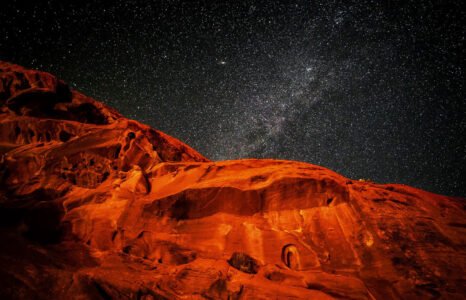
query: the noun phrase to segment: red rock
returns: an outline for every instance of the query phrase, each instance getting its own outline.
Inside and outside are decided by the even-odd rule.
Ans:
[[[464,199],[438,195],[403,185],[353,181],[322,167],[300,162],[276,160],[244,160],[211,162],[185,144],[161,132],[126,118],[105,105],[68,88],[66,84],[48,73],[33,71],[2,62],[0,66],[0,240],[0,298],[81,299],[326,299],[427,299],[432,298],[461,299],[465,293],[466,224]]]

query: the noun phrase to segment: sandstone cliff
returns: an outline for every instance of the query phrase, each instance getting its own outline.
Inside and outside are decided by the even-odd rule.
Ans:
[[[0,298],[5,299],[420,299],[462,299],[466,293],[465,275],[466,259],[466,208],[464,199],[441,196],[403,185],[353,181],[322,167],[300,162],[272,160],[246,160],[211,162],[185,144],[157,130],[125,118],[114,110],[69,88],[65,83],[50,74],[0,62]]]

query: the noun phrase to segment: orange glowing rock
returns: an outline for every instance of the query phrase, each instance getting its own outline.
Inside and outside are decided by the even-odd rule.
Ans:
[[[0,239],[0,299],[31,299],[290,299],[426,299],[431,298],[460,299],[465,295],[466,219],[464,199],[442,196],[399,184],[378,184],[368,181],[353,181],[325,168],[301,162],[257,159],[211,162],[185,144],[161,132],[126,118],[107,106],[70,89],[66,84],[48,73],[29,70],[0,61]]]

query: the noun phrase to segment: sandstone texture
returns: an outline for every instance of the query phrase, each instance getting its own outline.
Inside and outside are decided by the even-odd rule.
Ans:
[[[399,184],[383,184],[349,179],[323,167],[295,161],[249,159],[212,162],[182,142],[150,127],[125,118],[113,109],[74,90],[51,74],[30,70],[0,61],[0,299],[464,299],[466,292],[466,199],[442,196]]]

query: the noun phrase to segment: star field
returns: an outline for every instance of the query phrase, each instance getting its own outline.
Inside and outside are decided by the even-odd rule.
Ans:
[[[465,14],[460,1],[232,1],[226,3],[206,1],[114,1],[109,4],[84,3],[73,5],[58,1],[23,6],[11,0],[0,12],[0,59],[53,73],[84,93],[113,106],[126,116],[148,124],[180,139],[211,159],[218,160],[252,157],[299,160],[324,166],[351,178],[368,178],[374,181],[404,183],[442,194],[466,196],[466,169],[464,63]]]

